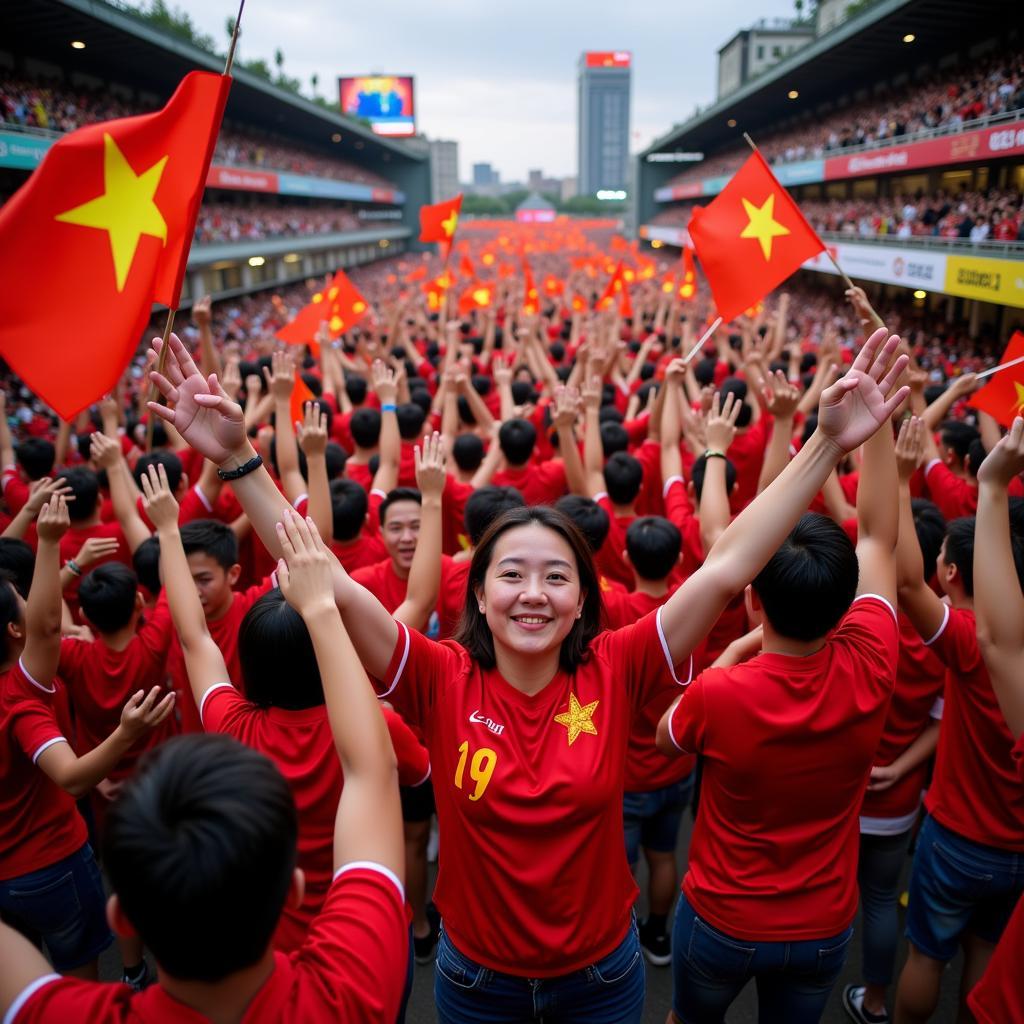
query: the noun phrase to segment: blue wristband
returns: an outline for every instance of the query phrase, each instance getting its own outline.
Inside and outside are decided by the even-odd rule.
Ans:
[[[381,405],[381,412],[396,412],[397,407],[395,403],[385,403]]]

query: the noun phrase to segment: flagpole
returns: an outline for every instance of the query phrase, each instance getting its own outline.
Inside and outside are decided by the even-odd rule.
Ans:
[[[856,287],[853,282],[838,263],[833,253],[825,246],[825,252],[837,273],[843,280],[848,290],[851,290]],[[876,327],[884,327],[885,325],[882,319],[867,300],[865,294],[865,300]],[[748,144],[755,153],[759,153],[759,149],[748,133],[743,132],[743,137]]]
[[[701,349],[708,340],[722,323],[722,317],[718,316],[687,354],[683,360],[684,365],[688,365]]]
[[[165,369],[169,340],[177,310],[169,307],[163,333],[161,349],[159,355],[156,372],[163,374]],[[240,32],[240,22],[246,0],[240,0],[238,14],[235,21],[227,55],[223,75],[228,77],[232,68],[238,39]],[[155,419],[154,413],[150,412],[147,421],[145,451],[150,452],[152,447]],[[150,388],[149,401],[157,401],[157,388],[151,381]]]
[[[989,368],[976,374],[976,379],[981,379],[1001,371],[1019,364],[1024,363],[1024,356],[1021,356],[1007,362]]]

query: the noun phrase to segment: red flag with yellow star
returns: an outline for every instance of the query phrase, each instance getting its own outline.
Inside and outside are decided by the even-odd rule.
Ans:
[[[618,296],[621,305],[620,293],[626,288],[625,273],[622,260],[612,270],[612,275],[604,291],[598,300],[596,306],[598,310],[610,309]]]
[[[196,217],[231,80],[216,74],[192,71],[160,112],[89,125],[55,142],[29,180],[0,211],[0,353],[33,391],[66,420],[112,389],[137,348],[155,301],[176,308]],[[60,281],[60,302],[53,301],[53,281]]]
[[[276,332],[277,337],[289,344],[309,344],[314,350],[314,355],[318,355],[316,336],[322,323],[326,323],[328,332],[333,339],[354,328],[366,314],[369,308],[366,301],[344,271],[339,269],[328,285],[313,295],[311,300],[295,317]]]
[[[695,297],[697,282],[693,250],[688,247],[683,247],[682,252],[683,271],[676,290],[678,298],[683,301],[690,301]]]
[[[1011,427],[1015,417],[1024,415],[1024,362],[993,375],[990,382],[973,394],[967,404],[987,413],[1006,427]],[[1024,356],[1024,332],[1015,331],[999,363],[1007,363]]]
[[[731,179],[720,194],[705,208],[695,207],[689,223],[689,233],[712,292],[719,314],[729,322],[767,294],[800,267],[803,262],[824,249],[824,244],[810,226],[789,194],[777,180],[759,152],[755,151]]]
[[[461,193],[453,198],[437,204],[420,207],[420,221],[421,227],[420,242],[440,242],[442,255],[447,260],[457,226],[463,198]]]

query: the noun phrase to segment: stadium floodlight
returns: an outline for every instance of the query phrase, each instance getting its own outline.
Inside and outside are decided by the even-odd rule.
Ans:
[[[658,239],[653,239],[651,242],[651,247],[657,249],[663,247],[663,242]]]
[[[266,261],[264,256],[253,256],[248,259],[248,264],[252,267],[259,267],[264,265]]]
[[[341,133],[336,132],[331,135],[331,141],[335,143],[339,143],[342,141],[342,137]]]
[[[302,258],[301,254],[297,253],[288,253],[283,256],[283,262],[291,264],[299,262]]]
[[[737,125],[737,121],[733,118],[729,118],[726,125],[730,128],[735,128]]]
[[[790,100],[796,100],[799,96],[799,92],[794,89],[789,91],[787,95]]]
[[[923,290],[919,289],[913,292],[913,297],[920,300],[926,298],[927,292]]]
[[[71,48],[78,50],[82,50],[86,48],[85,42],[80,40],[75,40],[70,42]]]
[[[595,193],[598,200],[615,201],[621,201],[627,199],[627,192],[624,190],[599,190]]]
[[[911,33],[907,33],[902,37],[902,41],[906,44],[909,44],[914,42],[916,38],[915,34]]]

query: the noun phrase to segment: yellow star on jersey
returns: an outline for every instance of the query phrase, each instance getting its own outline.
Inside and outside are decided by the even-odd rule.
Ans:
[[[452,210],[448,217],[441,221],[441,226],[446,235],[450,240],[453,236],[458,222],[458,211]]]
[[[575,694],[570,693],[569,702],[569,711],[554,715],[554,721],[567,727],[568,743],[570,747],[582,732],[597,736],[597,730],[591,719],[596,708],[601,701],[596,700],[586,705],[581,705]]]
[[[145,234],[161,239],[166,245],[167,225],[153,198],[167,162],[166,156],[140,175],[136,174],[111,136],[104,133],[104,194],[59,215],[55,219],[62,222],[103,230],[108,233],[113,260],[117,291],[123,291],[141,235]]]
[[[766,261],[771,259],[773,237],[790,235],[790,230],[773,218],[775,194],[771,193],[759,209],[746,198],[741,198],[748,218],[748,223],[741,232],[740,238],[756,238],[759,242]]]

